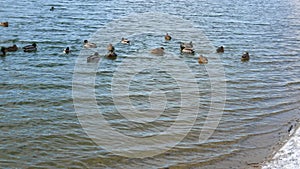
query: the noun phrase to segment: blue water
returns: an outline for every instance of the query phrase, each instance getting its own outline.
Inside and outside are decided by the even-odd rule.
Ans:
[[[295,0],[243,1],[239,0],[225,1],[210,0],[194,1],[142,1],[123,0],[119,1],[88,1],[84,0],[68,1],[48,0],[30,1],[22,0],[18,1],[4,0],[0,9],[0,22],[9,21],[9,27],[0,27],[0,46],[10,46],[14,44],[20,47],[36,42],[38,46],[37,52],[25,53],[20,49],[0,58],[0,151],[0,168],[28,168],[32,167],[51,168],[226,168],[245,168],[262,161],[268,156],[279,141],[285,138],[289,126],[300,118],[299,108],[300,70],[300,20],[299,1]],[[73,105],[72,88],[73,73],[77,57],[83,49],[83,40],[88,39],[99,29],[105,28],[107,24],[134,13],[143,13],[146,12],[161,12],[180,17],[192,23],[196,28],[200,29],[215,47],[223,45],[226,53],[219,55],[225,70],[226,84],[226,102],[221,122],[212,137],[203,144],[199,144],[198,139],[205,114],[200,114],[192,130],[180,144],[167,152],[150,158],[134,159],[114,155],[92,141],[82,128]],[[96,84],[96,99],[106,118],[121,132],[146,136],[155,134],[161,129],[166,129],[177,116],[180,93],[174,79],[164,72],[155,69],[147,70],[135,76],[130,87],[133,92],[131,97],[135,102],[135,106],[145,110],[150,104],[144,104],[150,91],[157,88],[165,91],[170,102],[164,115],[155,123],[143,126],[128,124],[115,109],[110,93],[112,77],[116,69],[128,55],[141,48],[147,50],[155,46],[154,40],[159,39],[159,35],[142,34],[130,38],[136,42],[127,49],[118,44],[114,44],[119,51],[117,60],[104,59],[97,71]],[[197,57],[183,55],[173,52],[187,63],[195,75],[201,89],[201,105],[205,113],[209,110],[211,95],[210,86],[205,68],[197,63]],[[241,62],[240,57],[244,51],[249,51],[251,58],[249,62]],[[68,46],[72,49],[71,54],[67,55],[61,51]],[[171,45],[160,39],[160,45]],[[147,41],[143,43],[141,39],[146,37]],[[51,6],[55,7],[55,11],[50,11]],[[161,32],[162,37],[166,32]],[[174,50],[177,44],[173,44]]]

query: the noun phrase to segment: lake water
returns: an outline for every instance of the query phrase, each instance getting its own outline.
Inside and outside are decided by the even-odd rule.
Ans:
[[[193,1],[187,0],[174,2],[170,0],[156,1],[132,0],[108,1],[97,0],[50,1],[44,0],[18,1],[4,0],[0,13],[0,22],[9,21],[9,27],[0,27],[0,46],[10,46],[15,43],[20,47],[36,42],[39,50],[33,53],[25,53],[21,50],[0,58],[0,151],[0,168],[28,168],[32,167],[51,168],[217,168],[247,168],[263,161],[274,149],[278,142],[286,138],[289,126],[300,120],[300,48],[300,2],[296,0],[243,1],[239,0],[209,0]],[[197,56],[181,55],[177,50],[179,39],[174,38],[172,42],[164,42],[163,37],[166,32],[161,32],[161,37],[157,34],[142,33],[130,37],[133,42],[130,46],[115,45],[119,57],[115,60],[103,59],[96,72],[95,96],[99,107],[105,117],[115,129],[131,136],[143,137],[155,135],[171,126],[178,114],[181,94],[176,79],[166,72],[155,68],[148,68],[135,75],[129,87],[131,93],[130,97],[135,108],[145,110],[149,109],[148,98],[152,91],[156,89],[164,91],[168,102],[165,111],[155,122],[144,124],[131,123],[125,120],[116,109],[111,94],[111,80],[116,70],[127,57],[133,60],[139,58],[133,54],[140,49],[149,50],[159,45],[169,49],[189,66],[195,76],[200,92],[200,111],[192,129],[180,143],[170,150],[158,155],[141,159],[118,156],[111,153],[103,147],[94,143],[81,126],[74,107],[72,93],[73,72],[82,49],[83,39],[88,39],[99,29],[105,28],[107,24],[132,14],[145,12],[164,13],[181,18],[191,23],[204,34],[213,46],[225,45],[225,53],[217,54],[225,71],[226,93],[226,102],[223,112],[221,120],[213,135],[204,143],[199,143],[199,135],[210,107],[212,95],[210,80],[205,66],[197,64]],[[244,51],[249,51],[251,58],[249,62],[241,62],[240,57]],[[67,56],[61,52],[68,45],[73,52]],[[170,35],[174,35],[175,30],[169,30]],[[209,60],[208,65],[214,65],[213,60]],[[170,60],[170,69],[175,61]],[[141,150],[149,147],[135,147]],[[55,11],[50,11],[51,6],[55,7]],[[198,54],[206,50],[198,49]],[[179,23],[174,21],[174,27]],[[185,81],[191,80],[187,76]]]

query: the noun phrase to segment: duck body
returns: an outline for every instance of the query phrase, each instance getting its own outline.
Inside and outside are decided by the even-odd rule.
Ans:
[[[151,54],[160,55],[164,55],[165,51],[164,53],[164,48],[162,47],[158,48],[156,48],[151,50],[150,52]]]
[[[36,43],[31,44],[33,45],[28,45],[23,47],[24,52],[32,52],[37,51],[37,47]]]
[[[14,44],[15,45],[5,48],[6,52],[14,52],[18,50],[18,47]]]
[[[244,53],[241,58],[241,61],[249,61],[250,59],[249,53],[248,52],[244,52]]]
[[[218,47],[216,51],[218,52],[216,53],[224,53],[224,48],[225,47],[222,46]]]
[[[130,44],[130,41],[128,39],[122,38],[121,41],[122,44]]]
[[[9,26],[9,23],[7,22],[0,22],[0,26],[7,27]]]
[[[63,52],[66,54],[69,54],[71,52],[69,47],[66,48],[66,50],[65,48]]]
[[[109,59],[113,59],[113,60],[117,58],[117,54],[114,52],[110,52],[105,56]]]
[[[100,56],[98,52],[95,52],[94,55],[89,56],[87,59],[87,63],[98,63],[100,59]]]
[[[198,63],[201,64],[207,64],[208,63],[208,59],[205,57],[201,55],[200,55],[198,59]]]
[[[166,41],[169,41],[173,38],[167,33],[166,33],[165,38]]]
[[[181,51],[182,53],[193,54],[196,52],[192,49],[194,48],[183,48]]]
[[[84,47],[87,48],[97,48],[97,45],[95,43],[91,43],[87,41],[89,40],[84,40]]]

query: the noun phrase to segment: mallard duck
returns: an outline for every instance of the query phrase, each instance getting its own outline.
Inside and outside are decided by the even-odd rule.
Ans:
[[[241,61],[249,61],[250,57],[248,52],[244,52],[244,53],[241,58]]]
[[[14,52],[18,50],[18,47],[14,44],[15,45],[5,48],[6,52]]]
[[[130,44],[130,41],[128,39],[122,38],[121,41],[122,44]]]
[[[107,50],[110,52],[114,52],[115,49],[113,45],[111,44],[110,43],[107,47]]]
[[[193,50],[193,46],[192,41],[188,43],[185,43],[181,42],[180,47],[181,52],[184,53],[193,54],[196,52]]]
[[[201,64],[207,64],[208,63],[208,59],[205,57],[201,55],[200,55],[198,59],[198,63]]]
[[[97,48],[97,45],[95,43],[91,43],[87,41],[89,40],[84,40],[84,47],[87,48]]]
[[[109,52],[106,56],[107,58],[112,59],[116,59],[117,55],[115,52]]]
[[[36,43],[31,44],[33,45],[28,45],[23,47],[24,52],[33,52],[37,50],[37,46]]]
[[[65,48],[63,52],[66,54],[69,54],[71,52],[68,46],[66,49]]]
[[[150,50],[151,54],[159,55],[163,55],[165,52],[164,53],[164,48],[162,47],[158,48],[156,48],[151,50],[151,52]]]
[[[0,54],[1,58],[2,57],[6,56],[6,52],[5,47],[1,47],[1,50],[2,54]]]
[[[7,27],[8,27],[9,23],[7,22],[0,22],[0,26]]]
[[[172,37],[167,33],[166,32],[165,39],[167,41],[168,41],[172,39]]]
[[[94,55],[89,56],[87,59],[87,63],[98,63],[101,57],[100,56],[98,52],[95,52]]]
[[[217,53],[224,53],[224,48],[225,47],[221,46],[216,49]]]

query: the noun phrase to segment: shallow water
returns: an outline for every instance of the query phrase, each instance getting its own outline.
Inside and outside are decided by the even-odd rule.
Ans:
[[[200,1],[179,1],[175,3],[169,0],[161,1],[83,1],[48,1],[44,0],[34,1],[16,1],[4,0],[5,8],[0,9],[0,20],[10,22],[9,28],[0,27],[1,34],[0,46],[9,46],[15,43],[20,47],[36,42],[39,50],[34,53],[24,53],[21,49],[0,59],[1,70],[0,75],[0,128],[0,166],[4,168],[50,167],[65,168],[161,168],[165,167],[192,168],[245,168],[254,163],[260,162],[272,151],[272,147],[286,135],[289,125],[299,118],[300,60],[299,54],[300,38],[300,21],[299,0],[243,1],[239,0],[229,1],[206,0]],[[158,34],[142,34],[130,37],[134,43],[128,48],[115,43],[119,57],[115,60],[103,59],[97,70],[96,83],[96,98],[98,105],[106,119],[119,131],[132,136],[152,136],[169,127],[178,115],[181,92],[175,79],[166,72],[151,67],[135,75],[129,88],[133,105],[138,109],[145,110],[149,108],[148,97],[155,88],[164,91],[168,100],[166,110],[155,122],[144,125],[128,123],[116,110],[111,95],[111,83],[113,74],[125,58],[138,59],[134,54],[137,50],[147,50],[161,45],[167,47],[190,67],[199,85],[201,111],[192,129],[181,143],[167,152],[150,158],[134,159],[113,155],[92,141],[81,127],[74,108],[72,94],[72,79],[76,60],[82,50],[82,42],[108,23],[131,14],[146,12],[162,12],[180,17],[191,22],[195,27],[200,29],[214,46],[225,45],[225,53],[220,55],[226,78],[226,103],[220,124],[212,136],[206,143],[200,144],[198,138],[211,103],[211,86],[205,66],[197,64],[197,56],[182,55],[176,50],[180,38],[167,43]],[[252,59],[248,62],[240,62],[240,56],[245,51],[249,51]],[[69,45],[73,53],[67,55],[63,54],[62,50]],[[170,69],[176,60],[168,62]],[[49,10],[51,6],[56,7],[54,11]],[[154,57],[148,56],[149,62]],[[197,49],[200,54],[203,49]],[[153,43],[158,39],[159,43]],[[162,36],[166,33],[161,31]],[[213,61],[208,63],[214,65]]]

